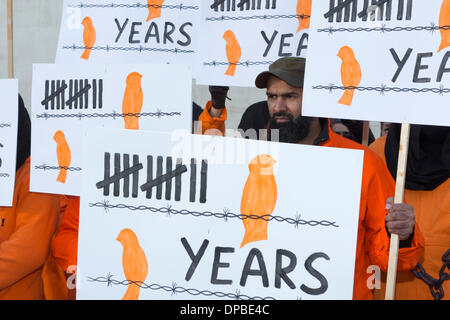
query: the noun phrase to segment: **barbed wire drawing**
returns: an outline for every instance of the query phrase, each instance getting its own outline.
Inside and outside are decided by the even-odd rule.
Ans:
[[[264,15],[242,16],[227,16],[223,15],[219,17],[206,17],[205,20],[208,21],[225,21],[232,20],[230,21],[249,20],[270,20],[291,19],[308,19],[311,17],[308,15],[300,15],[294,14],[292,15]]]
[[[125,3],[116,3],[112,2],[107,4],[100,4],[82,3],[72,5],[68,5],[68,8],[99,8],[106,9],[127,8],[131,9],[136,8],[159,8],[166,9],[189,10],[199,10],[199,6],[186,6],[181,3],[178,5],[163,5],[149,4],[137,3],[133,4]]]
[[[336,223],[325,220],[317,221],[319,220],[308,220],[301,219],[301,217],[298,213],[295,218],[289,218],[273,215],[264,215],[260,216],[256,215],[250,215],[236,214],[231,212],[226,208],[221,212],[217,212],[205,211],[201,212],[197,211],[192,211],[184,209],[180,210],[174,209],[169,205],[165,207],[154,207],[142,205],[136,206],[121,204],[111,204],[109,201],[105,200],[101,202],[89,203],[89,207],[103,208],[107,213],[111,209],[126,209],[132,211],[148,211],[152,213],[162,213],[169,216],[174,215],[181,215],[183,216],[190,215],[194,217],[213,217],[222,219],[226,222],[230,219],[238,219],[242,220],[249,219],[282,222],[294,225],[297,229],[300,225],[333,227],[339,227]]]
[[[78,167],[74,167],[58,166],[49,166],[45,164],[41,164],[43,165],[35,166],[36,171],[37,170],[41,170],[45,171],[52,170],[60,170],[62,169],[70,171],[82,171],[82,168]]]
[[[346,28],[336,28],[332,26],[325,28],[318,29],[317,32],[322,33],[326,32],[330,35],[341,32],[348,32],[352,33],[357,32],[378,32],[382,33],[397,32],[401,32],[428,31],[432,33],[436,31],[443,30],[450,30],[450,26],[448,25],[443,26],[439,26],[434,23],[432,23],[428,26],[403,27],[388,27],[384,24],[379,27],[368,27]]]
[[[233,293],[228,293],[217,291],[204,290],[200,290],[193,288],[186,288],[179,286],[174,282],[170,285],[162,285],[154,283],[150,284],[147,284],[141,281],[137,281],[127,280],[120,281],[113,279],[114,276],[109,273],[106,277],[95,277],[97,278],[89,277],[87,278],[89,282],[93,282],[106,283],[107,287],[118,286],[127,286],[131,284],[134,284],[138,286],[142,289],[157,290],[162,290],[166,292],[171,293],[172,296],[178,294],[182,294],[186,293],[193,296],[203,296],[221,298],[226,298],[238,300],[276,300],[272,297],[268,297],[250,296],[240,293],[240,290],[238,289]]]
[[[335,90],[345,90],[368,91],[374,91],[378,92],[382,95],[389,92],[402,93],[409,93],[407,92],[416,93],[432,93],[441,95],[445,94],[450,93],[450,88],[446,88],[442,85],[438,88],[410,88],[390,87],[383,85],[375,87],[351,86],[337,86],[333,84],[328,85],[321,85],[313,86],[312,89],[317,90],[326,90],[331,93]]]
[[[41,119],[46,119],[44,120],[55,118],[57,119],[62,118],[76,118],[80,120],[83,118],[112,118],[116,121],[116,118],[133,117],[139,118],[144,117],[155,117],[161,119],[164,117],[174,117],[183,115],[181,112],[164,112],[160,110],[155,111],[157,112],[132,113],[119,113],[114,111],[111,113],[84,113],[78,112],[80,113],[56,114],[51,114],[46,112],[41,114],[37,114],[36,118]]]
[[[89,47],[82,45],[78,45],[74,44],[72,45],[66,45],[62,47],[62,49],[69,50],[84,50],[89,49],[95,51],[128,51],[151,52],[160,52],[180,54],[192,54],[196,52],[193,50],[187,50],[175,48],[173,49],[164,48],[146,47],[142,46],[136,47],[131,46],[129,47],[120,47],[107,45],[103,46],[97,46]]]

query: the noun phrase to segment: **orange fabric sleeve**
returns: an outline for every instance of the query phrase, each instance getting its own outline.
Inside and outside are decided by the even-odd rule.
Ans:
[[[379,217],[375,214],[367,214],[365,224],[367,230],[370,230],[368,236],[369,241],[367,242],[368,246],[369,254],[372,263],[378,265],[382,271],[387,271],[390,245],[390,239],[385,226],[385,222],[384,218],[387,212],[385,208],[386,198],[394,196],[395,192],[393,179],[388,170],[381,159],[375,155],[373,168],[377,171],[377,175],[374,174],[370,182],[369,187],[370,192],[368,195],[368,209],[377,212],[383,212],[383,216]],[[418,227],[417,223],[415,223],[414,236],[412,240],[411,247],[399,249],[397,267],[398,271],[409,270],[413,269],[423,254],[424,246],[424,240],[421,232]],[[374,153],[370,149],[365,152]]]
[[[66,272],[69,266],[77,265],[78,234],[80,199],[79,197],[68,197],[68,203],[61,222],[57,231],[57,233],[52,243],[52,253],[59,266]]]
[[[19,170],[16,176],[15,189],[15,227],[10,237],[0,243],[0,290],[9,287],[29,274],[43,267],[49,252],[50,244],[51,239],[55,231],[59,210],[59,196],[55,195],[29,192],[29,168],[30,164],[28,160]]]
[[[212,107],[212,102],[211,100],[207,102],[203,111],[199,117],[199,125],[197,130],[197,134],[221,135],[224,136],[225,134],[225,122],[227,119],[227,109],[223,107],[221,115],[217,118],[212,118],[209,112]]]
[[[385,155],[384,150],[387,137],[387,135],[385,135],[377,139],[371,144],[370,143],[369,149],[370,149],[376,153],[383,161],[383,163],[386,163],[385,159]]]

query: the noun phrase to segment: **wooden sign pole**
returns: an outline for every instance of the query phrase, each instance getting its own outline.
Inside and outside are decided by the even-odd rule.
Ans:
[[[394,200],[394,203],[403,203],[406,174],[407,159],[409,143],[410,129],[410,124],[402,124],[401,131],[399,151],[397,170],[396,185]],[[399,243],[399,236],[396,234],[391,234],[390,243],[389,261],[387,273],[387,280],[386,285],[385,300],[393,300],[395,297],[395,289],[397,270],[397,266]]]
[[[8,77],[10,78],[14,78],[14,66],[13,45],[13,11],[12,0],[7,0],[7,31],[8,53]]]

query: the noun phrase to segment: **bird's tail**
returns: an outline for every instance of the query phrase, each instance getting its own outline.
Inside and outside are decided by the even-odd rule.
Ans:
[[[139,130],[139,119],[135,117],[129,116],[125,116],[124,119],[125,125],[125,129]]]
[[[339,101],[340,104],[343,104],[349,106],[352,104],[353,97],[355,90],[353,89],[346,89],[343,95]]]
[[[442,37],[442,40],[439,48],[438,51],[439,52],[443,49],[449,46],[450,46],[450,39],[445,39],[447,38]]]
[[[308,29],[309,27],[309,18],[305,16],[306,17],[303,17],[299,18],[299,24],[298,28],[297,33],[304,29]]]
[[[234,76],[236,71],[237,64],[235,63],[230,63],[228,68],[225,74],[230,76]]]
[[[58,176],[57,179],[58,182],[64,183],[66,182],[67,174],[67,169],[63,168],[61,168]]]
[[[132,283],[132,284],[129,285],[127,290],[125,294],[122,299],[123,300],[139,300],[140,288],[138,285]]]
[[[92,49],[85,49],[85,50],[81,56],[82,59],[88,60],[90,56],[91,50]]]
[[[149,20],[161,17],[161,7],[149,7],[149,13],[146,22],[150,21]]]

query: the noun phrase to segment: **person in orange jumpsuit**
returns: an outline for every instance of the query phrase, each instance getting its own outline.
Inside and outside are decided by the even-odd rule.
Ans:
[[[209,90],[211,95],[211,100],[207,101],[207,102],[203,111],[200,115],[198,120],[198,124],[196,134],[217,135],[225,136],[225,123],[227,119],[226,101],[229,88],[225,86],[209,86]]]
[[[390,240],[390,233],[400,234],[400,246],[398,260],[398,270],[409,270],[413,269],[423,254],[424,239],[415,221],[414,208],[408,204],[392,204],[395,185],[394,181],[381,159],[372,151],[362,145],[338,135],[331,130],[329,119],[305,117],[301,115],[304,74],[306,59],[289,57],[279,59],[270,65],[269,70],[259,74],[255,81],[256,87],[266,90],[269,114],[266,118],[259,114],[261,108],[253,108],[244,113],[241,123],[254,123],[252,119],[265,119],[267,124],[260,124],[258,128],[267,128],[271,137],[271,131],[278,130],[278,137],[280,142],[364,150],[364,157],[356,255],[353,299],[373,299],[372,285],[369,278],[373,275],[367,271],[374,265],[383,271],[387,271]]]
[[[30,175],[30,150],[31,130],[30,119],[20,96],[19,98],[19,112],[15,186],[12,207],[0,207],[0,300],[40,300],[45,298],[44,291],[44,283],[42,278],[43,270],[48,260],[51,241],[56,229],[60,208],[59,195],[35,193],[29,191]]]
[[[414,206],[417,224],[419,225],[425,239],[425,249],[424,254],[414,271],[405,271],[397,273],[397,281],[395,298],[402,300],[418,300],[439,299],[450,300],[450,279],[445,280],[444,273],[448,274],[450,265],[450,131],[450,127],[411,125],[405,184],[405,201]],[[380,156],[387,165],[392,177],[396,177],[397,163],[401,128],[399,124],[393,124],[387,134],[376,140],[370,147],[374,152]],[[384,299],[386,274],[382,274],[381,288],[375,291],[375,299]],[[421,274],[426,279],[430,277],[430,283],[423,281]],[[447,267],[444,262],[446,254]],[[429,286],[434,283],[437,287]]]

